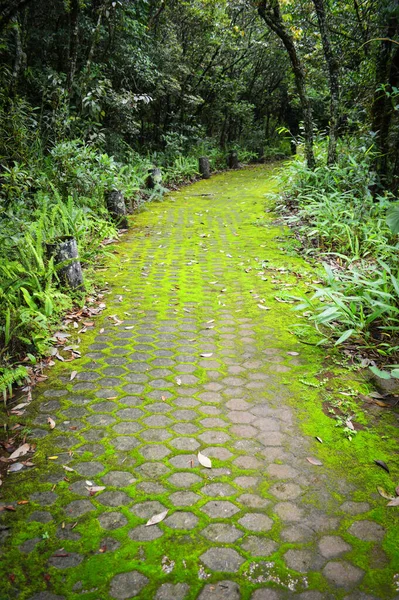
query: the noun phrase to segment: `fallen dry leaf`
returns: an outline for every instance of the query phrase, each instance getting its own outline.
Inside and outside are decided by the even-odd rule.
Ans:
[[[386,499],[388,500],[392,500],[394,499],[393,496],[389,495],[381,486],[377,486],[377,490],[380,495],[381,496]]]
[[[70,381],[72,381],[76,377],[78,372],[76,371],[72,371],[70,377]]]
[[[18,462],[10,466],[11,467],[7,470],[10,472],[16,472],[20,471],[23,467],[24,466],[22,463]]]
[[[307,457],[307,461],[313,465],[318,466],[322,466],[323,463],[318,459],[311,457]]]
[[[200,356],[205,358],[209,358],[213,356],[213,353],[201,353]]]
[[[146,526],[150,526],[159,523],[164,520],[167,514],[168,514],[168,510],[167,510],[155,515],[149,519],[145,525]]]
[[[212,468],[212,464],[211,460],[200,452],[198,452],[198,460],[200,464],[206,468]]]
[[[105,488],[105,486],[90,486],[85,488],[91,493],[95,493],[103,491]]]
[[[387,472],[389,473],[390,472],[388,467],[384,461],[378,460],[374,460],[374,463],[382,468]]]
[[[56,427],[56,423],[55,422],[52,418],[48,417],[47,420],[48,425],[49,423],[50,429],[54,429]]]
[[[178,376],[176,379],[177,386],[178,385],[180,386],[182,382],[180,378]]]
[[[64,470],[68,472],[74,472],[76,471],[72,468],[68,466],[64,465],[63,466]]]
[[[319,437],[317,435],[315,439],[320,443],[323,443],[323,440]]]
[[[399,497],[397,497],[393,499],[386,505],[389,506],[399,506]]]
[[[286,353],[289,355],[292,356],[298,356],[299,354],[299,352],[291,351]]]
[[[30,445],[26,443],[25,443],[16,450],[9,456],[9,460],[13,460],[18,458],[21,456],[23,456],[28,453],[30,449]]]

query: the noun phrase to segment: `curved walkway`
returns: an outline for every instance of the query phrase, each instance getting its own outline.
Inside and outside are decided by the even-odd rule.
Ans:
[[[323,351],[299,344],[289,330],[297,318],[285,301],[287,293],[304,286],[310,268],[300,259],[285,253],[286,233],[271,223],[266,227],[254,225],[263,212],[265,193],[271,189],[270,170],[261,167],[218,176],[181,190],[132,219],[132,231],[116,249],[116,259],[105,274],[110,286],[106,310],[81,337],[82,359],[56,365],[48,381],[37,388],[30,408],[30,438],[38,445],[30,466],[8,476],[1,490],[0,505],[11,505],[17,510],[0,512],[1,600],[125,599],[198,600],[360,599],[395,598],[395,541],[385,524],[387,502],[363,488],[363,481],[350,479],[350,443],[341,442],[333,421],[323,416],[317,383],[303,385],[322,367]],[[302,431],[311,431],[314,416],[325,430],[323,446]],[[198,463],[198,451],[211,460],[212,468]],[[48,416],[57,424],[51,431]],[[153,516],[158,523],[145,526]]]

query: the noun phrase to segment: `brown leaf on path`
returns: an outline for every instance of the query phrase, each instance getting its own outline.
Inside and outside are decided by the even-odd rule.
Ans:
[[[49,423],[50,429],[54,429],[56,427],[56,423],[55,422],[52,418],[48,417],[47,420],[48,425]]]
[[[72,381],[76,377],[78,372],[76,371],[72,371],[70,377],[70,381]]]
[[[390,473],[390,471],[388,467],[384,461],[378,460],[374,460],[374,463],[382,468],[388,473]]]
[[[155,515],[149,519],[145,525],[146,526],[150,526],[159,523],[164,520],[167,514],[168,514],[168,510],[167,510]]]
[[[270,308],[261,304],[256,305],[261,309],[266,310],[271,310]]]
[[[399,506],[399,497],[397,497],[393,499],[386,505],[389,506]]]
[[[6,510],[14,512],[16,511],[16,508],[14,506],[10,505],[2,505],[4,506],[0,506],[0,512]]]
[[[200,356],[205,358],[209,358],[213,356],[213,353],[201,353]]]
[[[28,453],[30,449],[30,445],[27,443],[25,443],[16,450],[9,456],[9,460],[13,460],[25,455],[26,454]]]
[[[377,490],[379,494],[379,495],[388,500],[392,500],[394,499],[392,495],[388,494],[381,486],[377,486]]]
[[[25,505],[29,503],[29,501],[27,500],[21,500],[16,503],[19,505]]]
[[[105,488],[105,486],[90,486],[85,488],[91,493],[95,494],[95,493],[103,491]]]
[[[318,466],[322,466],[323,464],[320,460],[312,457],[307,457],[307,461],[313,465]]]
[[[299,352],[291,351],[286,353],[289,355],[292,356],[298,356],[299,354]]]
[[[68,472],[74,472],[76,471],[72,468],[68,466],[64,465],[63,466],[64,470]]]
[[[323,443],[323,441],[320,437],[316,436],[315,438],[319,443]]]

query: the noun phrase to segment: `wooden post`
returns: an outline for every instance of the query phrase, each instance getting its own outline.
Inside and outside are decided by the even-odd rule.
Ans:
[[[239,164],[238,159],[237,152],[231,151],[233,152],[230,152],[227,158],[227,162],[228,168],[233,169],[237,169],[239,168]]]
[[[148,174],[146,181],[147,188],[151,189],[155,189],[154,188],[162,183],[162,173],[160,168],[158,168],[154,167],[154,168],[149,169]]]
[[[119,227],[123,229],[128,228],[127,214],[125,202],[123,194],[119,191],[115,190],[110,191],[106,192],[105,197],[107,207],[110,214]]]
[[[59,266],[58,271],[61,280],[72,289],[79,289],[84,290],[83,275],[80,261],[78,259],[78,251],[76,239],[71,236],[65,236],[52,243],[47,245],[47,251],[49,255],[53,257],[55,266]]]
[[[209,179],[210,177],[210,163],[208,157],[200,157],[199,160],[199,172],[201,175],[203,179]]]

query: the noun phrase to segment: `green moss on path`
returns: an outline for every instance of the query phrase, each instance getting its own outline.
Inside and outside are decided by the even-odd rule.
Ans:
[[[47,382],[36,389],[27,424],[37,445],[33,468],[9,475],[1,490],[1,505],[16,504],[16,512],[0,512],[1,599],[123,599],[236,598],[261,600],[263,588],[276,591],[272,598],[299,598],[306,589],[321,593],[311,598],[394,598],[398,584],[397,513],[375,490],[379,485],[392,494],[399,480],[394,418],[381,410],[377,425],[369,426],[369,417],[358,408],[357,420],[365,426],[350,443],[323,410],[323,401],[349,389],[367,391],[367,384],[327,357],[323,349],[299,343],[291,330],[298,317],[284,301],[288,293],[306,293],[317,275],[314,268],[292,253],[293,242],[288,231],[274,224],[272,213],[263,214],[274,184],[270,167],[258,167],[223,174],[185,188],[132,218],[130,232],[119,245],[105,275],[110,287],[106,311],[82,337],[82,360],[56,365]],[[161,524],[145,528],[146,520],[168,508],[168,515]],[[212,470],[200,466],[196,457],[199,450],[212,459]],[[372,463],[377,458],[390,464],[390,475]],[[308,456],[319,458],[324,465],[315,466],[306,461]],[[90,483],[106,489],[89,496]],[[48,415],[57,422],[54,431],[47,429]],[[71,382],[71,371],[79,371]]]

